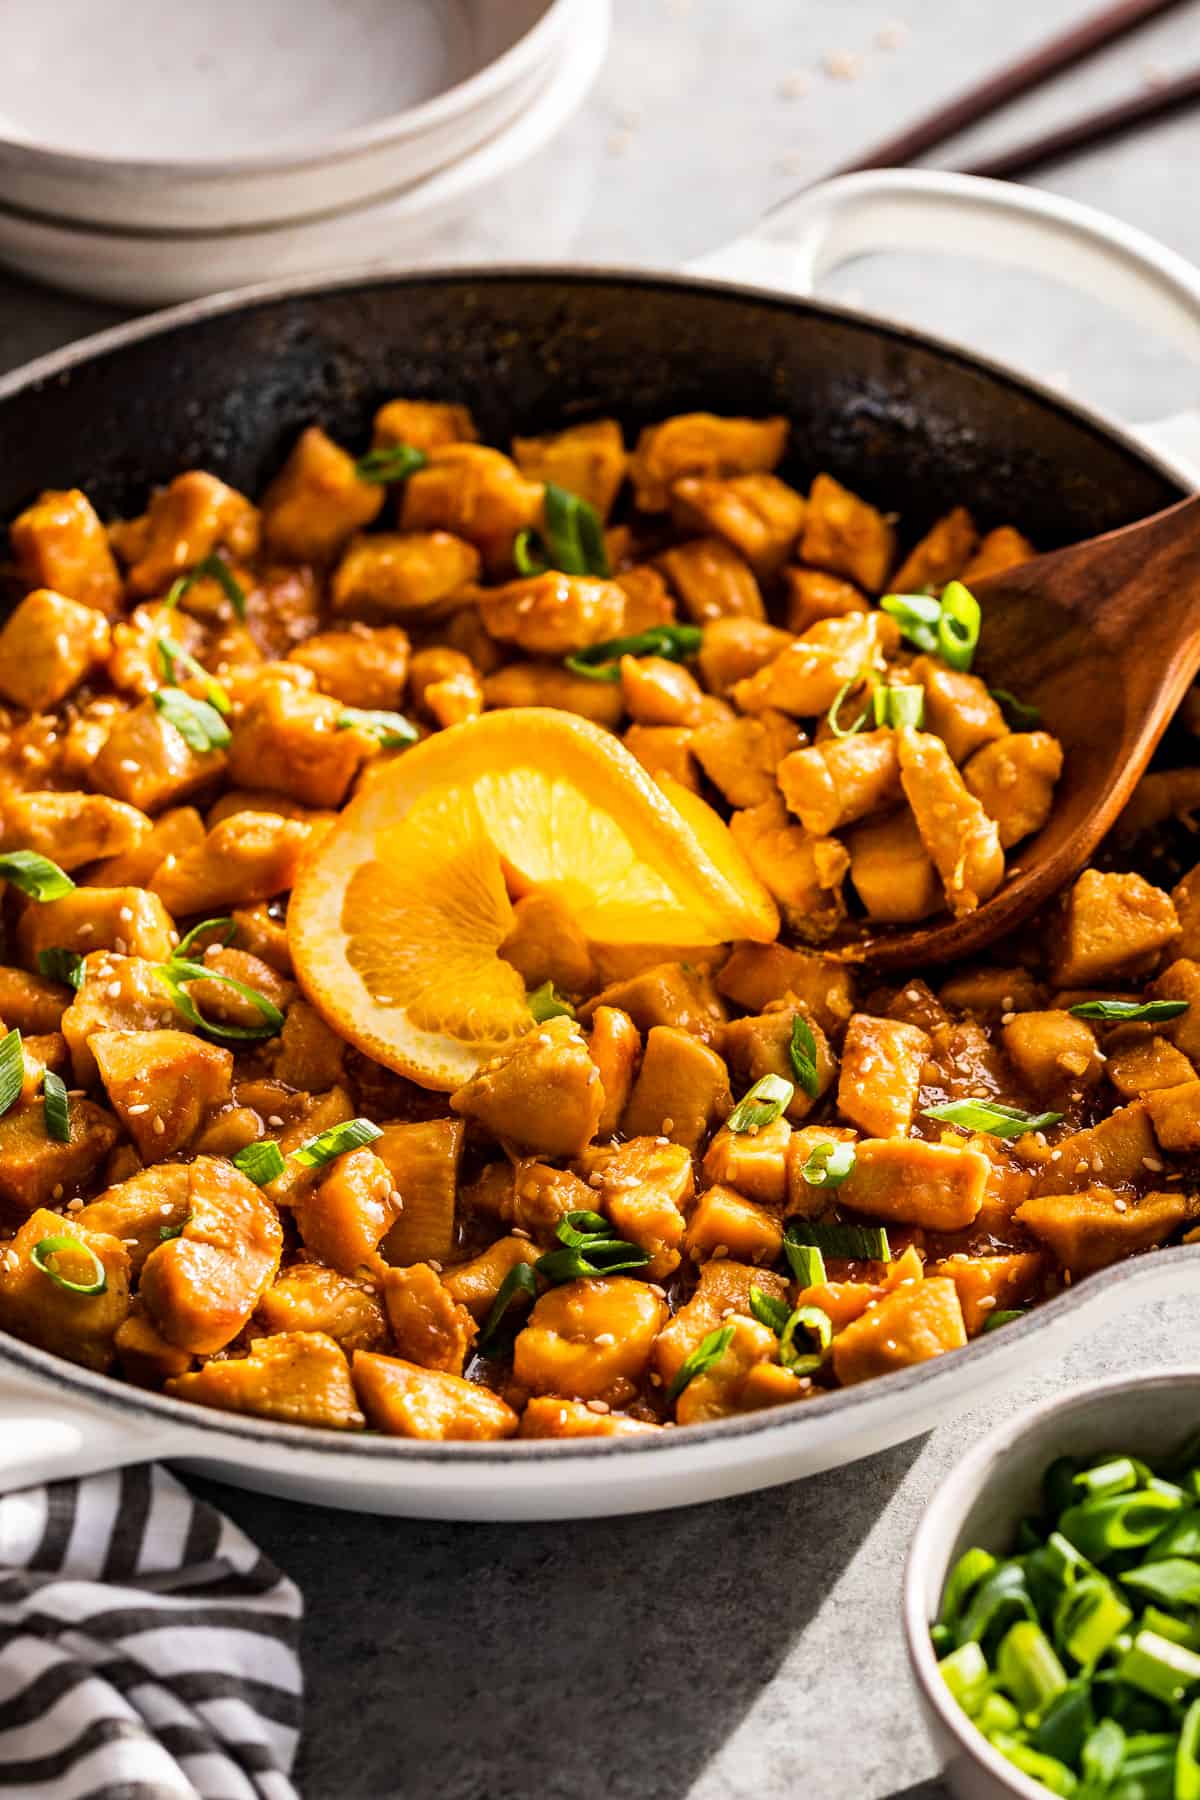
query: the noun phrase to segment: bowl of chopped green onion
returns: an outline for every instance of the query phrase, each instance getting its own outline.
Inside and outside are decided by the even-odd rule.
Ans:
[[[905,1578],[904,1615],[910,1657],[926,1722],[946,1764],[946,1781],[959,1800],[1043,1800],[1047,1793],[1082,1800],[1200,1800],[1200,1368],[1105,1382],[1026,1412],[991,1434],[958,1466],[929,1504],[912,1544]]]

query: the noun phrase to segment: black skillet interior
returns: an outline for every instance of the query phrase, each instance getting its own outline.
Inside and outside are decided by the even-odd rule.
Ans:
[[[149,488],[186,467],[205,466],[253,496],[276,467],[300,427],[319,419],[339,441],[364,446],[373,408],[396,394],[467,402],[489,442],[601,414],[619,415],[628,432],[674,412],[697,409],[736,414],[786,413],[794,424],[786,474],[802,484],[821,467],[900,515],[906,542],[950,505],[965,500],[984,526],[1015,521],[1044,549],[1121,525],[1176,500],[1178,487],[1120,437],[970,356],[833,309],[760,294],[652,277],[524,271],[379,278],[211,310],[200,306],[169,328],[152,328],[0,400],[0,518],[8,518],[41,487],[83,486],[104,517],[142,509]]]

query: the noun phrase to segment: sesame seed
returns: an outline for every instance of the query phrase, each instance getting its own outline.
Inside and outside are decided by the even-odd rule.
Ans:
[[[675,1123],[673,1117],[668,1116],[663,1118],[661,1125],[661,1129],[664,1136],[657,1141],[661,1142],[669,1141],[669,1133],[674,1129]]]
[[[595,1414],[602,1415],[607,1415],[611,1409],[608,1403],[599,1399],[593,1399],[586,1402],[587,1409]]]
[[[78,935],[82,938],[88,937],[94,934],[95,928],[94,924],[90,922],[86,922],[78,928]]]
[[[121,907],[118,913],[118,917],[121,922],[126,923],[132,922],[134,916],[133,909],[127,905]]]
[[[83,1199],[77,1196],[68,1201],[66,1209],[68,1213],[76,1213],[82,1210],[84,1205]]]
[[[172,1204],[168,1202],[160,1205],[160,1215],[164,1217],[170,1217],[173,1209]]]
[[[127,1114],[132,1115],[140,1115],[149,1112],[150,1108],[149,1103],[139,1103],[128,1106],[126,1109]]]
[[[64,1192],[64,1186],[61,1182],[55,1184],[51,1192],[51,1198],[56,1201],[62,1199]]]
[[[1127,1203],[1124,1199],[1117,1197],[1113,1201],[1114,1209],[1120,1213],[1124,1213],[1128,1210]]]
[[[135,1237],[126,1237],[122,1239],[123,1244],[129,1247],[136,1247],[139,1240]]]
[[[1074,1172],[1077,1174],[1083,1174],[1089,1171],[1089,1163],[1087,1159],[1083,1158],[1076,1163]]]
[[[1157,1173],[1161,1173],[1165,1165],[1156,1157],[1146,1156],[1141,1159],[1143,1167],[1152,1172]]]
[[[1014,1021],[1016,1016],[1015,1012],[1010,1009],[1003,1012],[1001,1016],[1001,1024],[1007,1025]]]
[[[114,939],[114,948],[120,954],[126,954],[128,946],[127,940],[117,935]]]
[[[268,1117],[267,1122],[268,1126],[275,1128],[279,1128],[283,1126],[284,1122],[282,1115],[273,1114]]]
[[[510,1235],[530,1241],[532,1235],[526,1228],[519,1226],[512,1226]]]
[[[121,998],[122,988],[120,981],[113,981],[107,986],[106,991],[108,997],[114,999]]]
[[[164,1135],[166,1130],[165,1123],[161,1117],[156,1117],[153,1122],[153,1130],[156,1135]]]
[[[429,1267],[439,1274],[442,1272],[443,1266],[441,1262],[433,1259],[428,1259]]]
[[[995,1296],[981,1296],[977,1302],[979,1310],[987,1310],[993,1308],[996,1304]]]

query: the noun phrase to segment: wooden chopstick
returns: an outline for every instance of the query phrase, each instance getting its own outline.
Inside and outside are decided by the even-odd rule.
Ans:
[[[835,168],[829,174],[844,174],[862,170],[906,165],[946,142],[950,138],[1134,30],[1188,0],[1119,0],[1119,4],[1109,5],[990,76],[894,136],[878,144],[861,157]]]
[[[1178,78],[1149,88],[1131,98],[1086,115],[1058,129],[965,166],[961,172],[1005,180],[1020,177],[1048,163],[1120,135],[1137,126],[1166,117],[1200,100],[1200,68]]]

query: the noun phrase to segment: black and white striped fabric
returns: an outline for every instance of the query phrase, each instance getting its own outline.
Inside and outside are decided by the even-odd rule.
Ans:
[[[290,1775],[300,1731],[301,1677],[298,1653],[301,1595],[229,1520],[192,1496],[161,1467],[142,1466],[15,1493],[0,1499],[0,1792],[43,1800],[296,1800]]]

